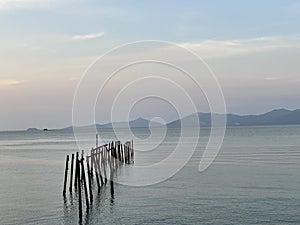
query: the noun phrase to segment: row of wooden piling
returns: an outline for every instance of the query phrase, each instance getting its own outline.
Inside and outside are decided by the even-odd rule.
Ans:
[[[63,190],[63,195],[65,198],[67,189],[67,187],[71,194],[74,189],[78,194],[79,219],[82,219],[82,194],[84,194],[85,203],[87,212],[88,212],[93,202],[93,194],[95,191],[93,188],[96,182],[98,195],[102,187],[106,186],[109,181],[110,186],[111,196],[114,197],[114,174],[122,164],[134,164],[134,156],[133,141],[128,141],[123,144],[119,141],[112,142],[99,146],[98,145],[98,139],[96,142],[96,147],[90,150],[90,155],[84,156],[84,150],[79,156],[79,152],[71,155],[70,170],[69,166],[70,157],[67,154],[66,159]],[[67,178],[69,173],[69,179]]]

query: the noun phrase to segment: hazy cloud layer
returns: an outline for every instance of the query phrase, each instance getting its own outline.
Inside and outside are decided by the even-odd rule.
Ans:
[[[47,7],[51,5],[55,2],[58,2],[55,0],[0,0],[0,9],[18,8],[34,8]]]
[[[268,37],[264,37],[244,39],[220,40],[206,40],[197,42],[193,42],[179,43],[179,45],[183,47],[193,51],[197,53],[201,56],[206,58],[225,57],[246,54],[262,52],[282,48],[300,48],[300,36],[270,36]]]
[[[0,87],[3,86],[1,87],[6,86],[8,86],[20,84],[22,83],[22,81],[16,80],[4,79],[0,79]]]

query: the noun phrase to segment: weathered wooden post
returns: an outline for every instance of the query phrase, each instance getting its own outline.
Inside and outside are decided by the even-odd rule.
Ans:
[[[78,192],[79,208],[79,218],[81,222],[82,219],[82,203],[81,190],[81,186],[80,171],[80,165],[78,157],[76,157],[76,164],[77,184]],[[77,154],[78,156],[78,151]]]
[[[133,139],[131,142],[131,158],[132,162],[130,163],[134,163],[134,152]]]
[[[90,170],[90,166],[88,158],[92,158],[90,157],[88,157],[86,162],[87,164],[88,179],[89,185],[89,191],[90,201],[91,205],[93,201],[92,186],[92,182],[91,177],[92,175]]]
[[[107,180],[106,167],[105,151],[105,150],[103,147],[101,154],[101,167],[103,168],[104,178],[105,184],[107,184]]]
[[[110,153],[111,153],[111,157],[113,158],[111,158],[109,166],[110,166],[110,185],[111,197],[114,198],[114,184],[113,180],[114,172],[114,165],[113,161],[114,163],[113,150],[112,152],[113,148],[111,148]],[[113,142],[111,146],[112,147],[113,147]]]
[[[127,146],[126,154],[127,156],[127,164],[130,164],[130,142],[126,142],[128,143]]]
[[[104,182],[103,181],[102,172],[101,174],[100,160],[100,153],[97,153],[98,157],[98,159],[96,161],[98,169],[99,175],[100,175],[101,187],[102,187]]]
[[[99,176],[97,170],[96,161],[95,163],[96,158],[95,160],[95,155],[93,155],[95,154],[91,155],[93,163],[95,167],[94,168],[96,179],[98,188],[98,192],[100,192],[100,187]]]
[[[123,163],[123,145],[121,142],[120,147],[120,159],[122,165]]]
[[[121,145],[123,146],[123,152],[122,150],[123,154],[123,160],[125,165],[126,163],[126,144]]]
[[[114,151],[114,147],[113,142],[111,142],[110,149],[110,160],[112,164],[112,168],[114,169],[115,168],[115,164],[114,161],[115,163]]]
[[[98,148],[98,134],[96,134],[96,148]]]
[[[68,154],[66,157],[65,171],[64,182],[63,195],[65,195],[66,191],[67,178],[68,170],[69,156]]]
[[[124,164],[126,164],[127,158],[126,149],[126,145],[124,145],[123,148],[123,158]]]
[[[128,148],[128,164],[131,164],[131,146],[130,141],[127,148]]]
[[[114,186],[113,175],[114,173],[112,168],[111,167],[110,174],[110,184],[111,196],[114,197]]]
[[[78,186],[77,182],[78,176],[77,171],[78,173],[78,167],[77,169],[78,165],[77,162],[79,157],[79,153],[77,152],[76,151],[76,156],[75,163],[76,161],[75,166],[75,176],[74,183],[75,191],[76,191]]]
[[[74,160],[74,154],[72,154],[71,161],[71,171],[70,180],[69,191],[72,192],[73,178],[73,174]]]
[[[131,156],[130,158],[131,154],[130,141],[129,144],[127,147],[127,163],[130,164],[131,162]]]
[[[123,145],[121,142],[120,147],[120,161],[122,165],[123,163]]]
[[[93,174],[93,171],[94,163],[91,156],[91,174]],[[92,156],[94,153],[94,152],[92,148],[90,155]],[[93,180],[93,177],[92,178]]]
[[[85,195],[86,203],[87,212],[89,209],[89,199],[88,195],[87,186],[85,175],[84,165],[83,160],[85,159],[82,157],[80,161],[81,167],[81,175],[83,183]]]
[[[101,184],[102,187],[103,185],[104,181],[103,183],[103,178],[101,173],[100,162],[99,164],[100,160],[100,154],[98,150],[96,152],[97,157],[95,161],[96,161],[96,165],[99,173]]]

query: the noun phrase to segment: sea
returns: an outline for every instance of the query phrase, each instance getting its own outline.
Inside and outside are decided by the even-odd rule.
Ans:
[[[98,195],[95,191],[93,204],[88,213],[83,209],[83,219],[79,221],[77,192],[68,193],[64,199],[62,193],[66,155],[78,151],[85,150],[86,155],[95,144],[95,134],[89,131],[81,130],[80,140],[75,138],[72,130],[26,131],[16,131],[0,132],[0,224],[46,224],[52,225],[61,224],[215,224],[300,224],[300,126],[266,126],[228,127],[220,151],[211,165],[204,172],[199,172],[199,164],[210,135],[210,128],[201,128],[200,134],[196,132],[195,128],[189,128],[188,132],[182,134],[179,128],[170,128],[162,139],[161,133],[144,128],[138,128],[132,129],[132,135],[126,130],[118,132],[123,140],[130,139],[134,133],[135,165],[123,165],[115,175],[114,196],[111,196],[109,185],[103,187]],[[200,137],[192,157],[176,173],[162,181],[136,187],[129,184],[121,184],[117,182],[125,173],[127,177],[136,176],[134,179],[148,179],[131,174],[133,166],[149,166],[160,162],[169,156],[178,144],[180,135],[186,135],[185,141],[181,147],[183,152],[191,149],[196,135]],[[103,144],[117,139],[112,129],[104,129],[98,132]],[[163,168],[167,169],[170,165],[166,162]]]

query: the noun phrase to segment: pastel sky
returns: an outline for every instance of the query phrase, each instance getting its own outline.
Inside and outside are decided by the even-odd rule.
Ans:
[[[228,112],[243,114],[261,113],[276,108],[300,109],[300,1],[290,0],[254,0],[250,1],[238,0],[219,1],[215,0],[206,1],[192,0],[153,1],[134,0],[115,1],[99,0],[0,0],[0,130],[25,129],[29,127],[45,127],[54,128],[68,126],[72,124],[72,103],[75,90],[80,78],[88,66],[98,57],[111,49],[124,43],[143,40],[161,40],[176,43],[196,53],[205,60],[215,73],[223,90]],[[146,106],[138,108],[133,116],[152,117],[149,111],[154,110],[153,104],[148,110]],[[96,118],[100,123],[109,121],[109,117]],[[171,120],[176,117],[171,116],[165,120]],[[149,113],[144,115],[143,110]]]

